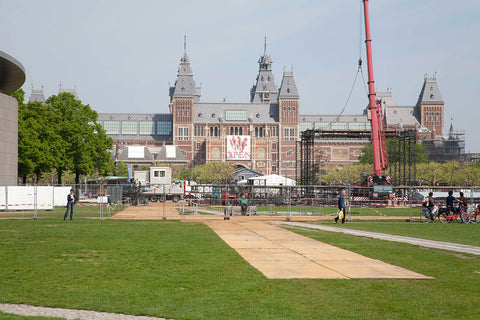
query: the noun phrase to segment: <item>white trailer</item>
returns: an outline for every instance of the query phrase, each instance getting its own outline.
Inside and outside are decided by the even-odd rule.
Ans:
[[[147,200],[155,202],[159,201],[168,200],[177,201],[183,199],[185,196],[186,190],[185,183],[172,183],[172,169],[169,167],[151,167],[149,171],[134,171],[134,178],[137,184],[140,188],[137,194],[138,197],[141,202]]]

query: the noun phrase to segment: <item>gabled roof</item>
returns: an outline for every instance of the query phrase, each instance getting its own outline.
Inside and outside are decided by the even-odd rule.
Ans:
[[[156,161],[167,162],[187,162],[186,156],[184,151],[183,151],[177,146],[169,145],[165,145],[160,148],[160,149],[156,157]]]

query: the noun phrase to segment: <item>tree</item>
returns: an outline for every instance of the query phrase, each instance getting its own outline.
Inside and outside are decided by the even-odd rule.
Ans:
[[[70,93],[60,93],[59,95],[50,97],[45,103],[53,108],[59,120],[57,128],[58,135],[61,140],[61,144],[57,146],[58,160],[55,166],[58,177],[58,183],[62,184],[62,174],[67,170],[73,171],[75,175],[75,183],[79,184],[81,175],[92,174],[97,170],[102,174],[104,174],[113,168],[110,154],[107,150],[112,149],[112,140],[106,134],[105,130],[97,122],[98,114],[91,109],[89,105],[84,105]]]
[[[22,178],[22,182],[26,184],[28,175],[35,174],[37,183],[40,180],[43,174],[52,170],[57,160],[56,148],[59,143],[59,138],[54,128],[58,125],[58,119],[52,108],[39,102],[34,102],[24,103],[24,92],[20,89],[12,94],[17,100],[19,105],[18,112],[18,175]]]
[[[175,173],[175,178],[179,180],[190,180],[192,176],[192,172],[187,167],[183,167],[182,169],[176,172]]]
[[[235,166],[229,163],[220,161],[212,161],[214,162],[209,162],[203,165],[197,166],[194,169],[193,173],[196,182],[203,184],[220,183],[227,183],[234,179]]]
[[[456,175],[460,178],[459,172],[458,172],[460,168],[461,167],[459,162],[457,161],[451,161],[444,163],[442,166],[442,173],[445,181],[449,186],[454,185],[454,178]],[[460,180],[456,179],[457,180],[455,184],[460,185],[464,183]]]
[[[120,162],[117,162],[114,170],[113,171],[113,175],[118,176],[124,177],[128,177],[128,164],[122,161],[118,161]]]
[[[403,153],[400,155],[398,155],[399,144],[402,143],[397,139],[387,139],[386,145],[388,158],[390,163],[403,161]],[[358,159],[361,164],[369,164],[373,165],[373,155],[372,148],[370,144],[363,146],[361,151],[363,155],[360,155]],[[426,153],[426,147],[420,143],[416,143],[414,148],[416,163],[426,163],[428,160],[428,156]],[[404,147],[407,149],[405,154],[405,158],[408,163],[408,156],[409,158],[408,144]],[[400,151],[402,152],[403,145],[400,145]]]

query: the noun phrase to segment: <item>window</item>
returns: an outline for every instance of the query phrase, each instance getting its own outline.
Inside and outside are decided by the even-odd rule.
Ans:
[[[137,130],[137,121],[122,121],[122,128],[121,133],[125,135],[135,135],[138,133]]]
[[[155,129],[154,122],[152,121],[142,121],[139,123],[140,127],[140,134],[143,135],[151,135],[155,134]]]
[[[161,177],[165,177],[165,170],[155,170],[154,173],[154,177],[158,178]]]
[[[243,110],[226,110],[225,113],[225,121],[239,121],[246,122],[247,120],[247,111]]]
[[[210,127],[210,136],[213,137],[218,137],[219,131],[218,127]]]
[[[286,157],[291,157],[293,155],[293,151],[292,150],[288,150],[290,151],[287,151],[286,155],[288,156]]]
[[[289,168],[293,167],[293,162],[292,161],[288,161],[287,164],[287,168]]]
[[[204,127],[202,126],[195,126],[195,127],[194,135],[197,137],[203,137],[204,135]]]
[[[277,155],[278,154],[274,153],[272,155],[272,161],[277,161]]]
[[[313,126],[311,122],[302,122],[304,123],[299,123],[299,131],[302,132],[308,130],[313,129]]]
[[[255,127],[255,137],[264,137],[264,128],[262,127]]]
[[[104,121],[103,123],[103,127],[107,134],[118,134],[120,133],[119,129],[120,123],[119,121]]]
[[[243,135],[243,129],[241,126],[239,129],[239,135]]]
[[[163,136],[171,135],[172,131],[172,122],[166,121],[157,121],[156,126],[157,124],[157,135],[165,135]]]
[[[277,144],[276,143],[272,143],[272,150],[277,150]]]
[[[196,150],[201,150],[202,148],[202,143],[201,142],[197,142],[196,145]]]
[[[179,127],[178,130],[178,140],[180,141],[184,140],[183,141],[189,140],[189,136],[188,129],[187,127]]]
[[[270,136],[273,137],[277,137],[278,135],[278,128],[276,127],[270,127]]]
[[[287,141],[295,141],[295,129],[293,128],[284,128],[284,140]]]

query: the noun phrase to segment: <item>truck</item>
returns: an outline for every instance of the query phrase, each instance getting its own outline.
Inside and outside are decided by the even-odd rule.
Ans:
[[[149,171],[134,171],[132,184],[134,184],[136,202],[139,203],[155,202],[169,200],[176,202],[188,197],[191,192],[191,187],[184,181],[172,182],[172,169],[169,167],[150,167]]]

